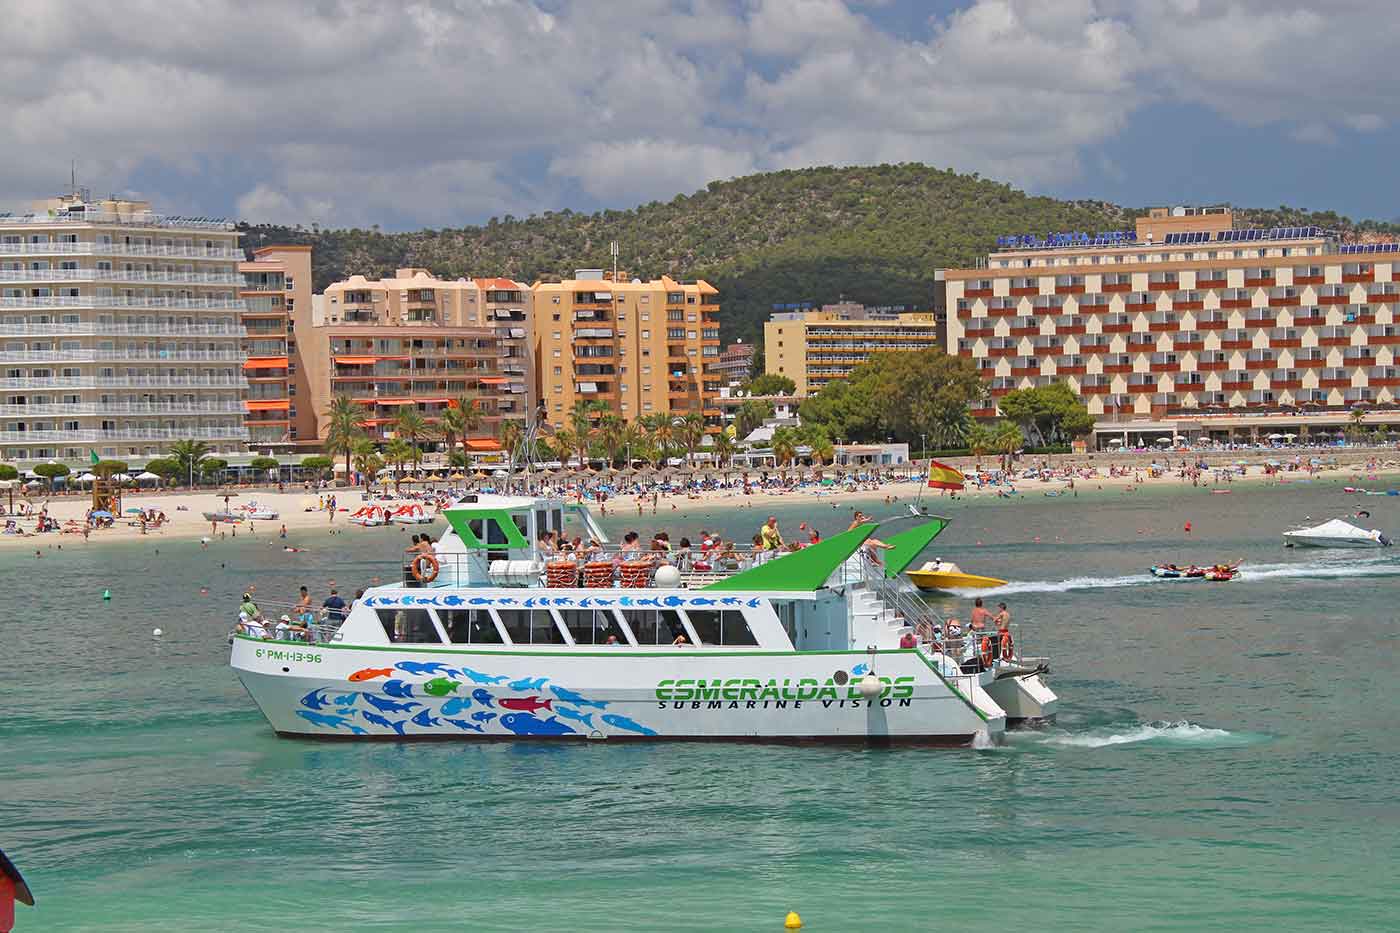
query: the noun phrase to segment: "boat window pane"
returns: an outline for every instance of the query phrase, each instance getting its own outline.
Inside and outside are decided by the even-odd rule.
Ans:
[[[742,612],[730,610],[717,611],[715,610],[687,610],[687,615],[702,645],[741,645],[750,646],[757,645],[757,640],[750,629]]]
[[[479,609],[465,610],[456,609],[452,610],[439,610],[439,618],[451,642],[461,644],[501,644],[501,637],[487,610]]]
[[[728,645],[751,646],[757,646],[758,642],[743,613],[734,611],[724,611],[722,615],[722,644]]]
[[[548,610],[534,610],[531,615],[531,644],[567,644],[555,621]]]
[[[717,645],[722,644],[721,631],[721,612],[717,611],[697,610],[687,610],[687,615],[701,645]]]
[[[503,627],[513,644],[530,644],[530,610],[513,610],[501,609],[497,611]]]
[[[377,614],[387,636],[392,643],[442,643],[426,609],[377,609]]]
[[[643,646],[649,646],[661,643],[669,643],[673,636],[661,642],[663,627],[658,618],[657,610],[623,610],[624,615],[635,636],[637,644]]]
[[[561,619],[577,645],[606,644],[610,635],[616,636],[619,643],[626,643],[625,636],[609,610],[558,610]]]

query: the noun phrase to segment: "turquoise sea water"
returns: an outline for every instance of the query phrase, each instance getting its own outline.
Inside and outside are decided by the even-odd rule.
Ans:
[[[1277,535],[1297,520],[1347,515],[1360,502],[1389,533],[1400,532],[1400,498],[1343,496],[1338,481],[1215,495],[1182,489],[1003,502],[934,501],[956,520],[933,550],[971,570],[1014,580],[1004,593],[1025,633],[1023,648],[1050,655],[1063,709],[1056,726],[980,751],[661,744],[333,744],[276,739],[226,666],[230,609],[250,581],[265,599],[391,577],[404,533],[395,529],[293,538],[309,551],[289,556],[266,540],[143,543],[102,549],[0,554],[6,604],[0,623],[0,845],[20,864],[40,900],[38,910],[19,908],[19,930],[780,930],[786,910],[799,910],[808,930],[1381,929],[1397,925],[1400,816],[1393,773],[1400,758],[1400,693],[1395,687],[1400,554],[1284,551]],[[610,521],[610,527],[692,534],[706,524],[747,539],[767,513],[727,508],[677,521],[663,513]],[[1245,558],[1245,578],[1229,584],[1148,580],[1151,562]],[[850,512],[807,497],[773,509],[790,535],[804,518],[829,535],[843,529]],[[944,611],[966,611],[966,599],[935,599]]]

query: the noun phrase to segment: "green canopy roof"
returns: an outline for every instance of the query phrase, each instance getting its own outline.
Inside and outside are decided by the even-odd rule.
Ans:
[[[883,552],[886,578],[894,578],[903,572],[935,537],[950,523],[950,519],[934,516],[930,522],[911,528],[882,540],[893,548]]]
[[[867,523],[795,552],[784,554],[702,588],[707,591],[787,591],[810,592],[822,588],[833,572],[862,545],[877,527],[874,523]]]

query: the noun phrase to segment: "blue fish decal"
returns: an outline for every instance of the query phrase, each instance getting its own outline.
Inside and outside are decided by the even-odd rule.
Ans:
[[[658,606],[659,604],[657,598],[640,598],[635,600],[635,605],[640,606]]]
[[[442,706],[439,712],[444,716],[455,716],[471,707],[471,703],[470,698],[463,696],[452,696]]]
[[[441,662],[425,662],[403,661],[397,663],[394,667],[407,673],[428,676],[443,674],[451,675],[456,672]]]
[[[413,696],[411,685],[399,680],[388,680],[381,685],[381,689],[385,694],[402,699],[411,699]]]
[[[592,720],[594,713],[582,713],[569,707],[559,706],[554,711],[561,717],[579,722],[585,725],[590,729],[594,728]]]
[[[509,683],[508,687],[512,690],[517,692],[538,691],[543,689],[544,685],[548,678],[544,677],[540,677],[535,679],[529,679],[525,678]]]
[[[463,730],[471,730],[480,733],[484,733],[484,726],[461,719],[446,719],[447,722]]]
[[[624,596],[619,598],[618,602],[620,606],[632,606],[632,601],[631,597]]]
[[[503,597],[496,600],[497,605],[515,605],[517,601],[514,597]]]
[[[436,717],[430,715],[430,710],[426,707],[412,717],[411,722],[424,728],[437,726],[440,720]]]
[[[624,716],[613,714],[605,714],[602,718],[604,722],[614,727],[648,736],[654,736],[658,734],[656,731],[640,724]]]
[[[557,685],[552,685],[548,688],[562,701],[578,706],[584,706],[605,709],[609,701],[590,700],[577,693]]]
[[[610,599],[606,600],[599,598],[594,600],[595,605],[600,606],[610,606],[613,604],[613,600]]]
[[[747,601],[747,606],[751,608],[756,608],[760,606],[761,600],[757,598],[753,598]]]
[[[475,597],[467,601],[469,605],[488,606],[492,604],[495,600],[481,597]]]
[[[408,712],[424,704],[415,701],[400,702],[378,696],[374,694],[364,693],[366,701],[382,712]]]
[[[486,707],[491,708],[494,706],[493,701],[493,695],[481,687],[472,691],[471,696],[474,700]]]
[[[301,705],[309,709],[318,711],[325,708],[330,702],[325,695],[322,688],[317,688],[300,699]]]
[[[720,600],[720,605],[741,605],[743,601],[739,598],[733,597],[725,597]]]
[[[522,604],[523,607],[528,608],[535,606],[535,598],[527,598]]]
[[[401,736],[405,735],[404,730],[405,723],[403,720],[395,721],[391,721],[386,718],[367,711],[361,711],[361,714],[365,720],[379,726],[391,729]]]
[[[336,697],[333,702],[338,706],[353,706],[359,695],[358,691]]]
[[[522,712],[505,715],[500,720],[500,724],[512,733],[522,736],[544,736],[577,734],[576,730],[554,717],[542,720],[531,714]]]
[[[443,604],[447,606],[456,606],[461,605],[465,602],[461,597],[454,595],[449,595],[442,598]]]
[[[578,608],[582,609],[584,608],[588,608],[593,604],[590,598],[586,597],[578,602]]]
[[[870,670],[866,663],[859,663],[851,669],[851,673],[858,676],[866,673]]]
[[[305,720],[316,725],[331,728],[337,728],[350,725],[350,720],[347,716],[323,714],[306,710],[295,710],[296,714]]]
[[[486,675],[471,669],[463,667],[460,672],[474,683],[488,685],[495,685],[504,682],[509,679],[507,675]]]
[[[471,719],[478,722],[484,723],[488,722],[492,719],[496,718],[498,714],[494,712],[479,711],[471,715]]]
[[[672,595],[660,600],[661,604],[670,607],[678,607],[686,604],[686,600],[680,597]]]
[[[689,601],[689,605],[696,606],[708,606],[715,605],[716,601],[711,598],[694,598]]]

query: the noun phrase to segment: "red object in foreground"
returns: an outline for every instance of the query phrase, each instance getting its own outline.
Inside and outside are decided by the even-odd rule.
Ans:
[[[18,870],[0,849],[0,933],[8,933],[14,928],[14,906],[16,901],[31,906],[35,905],[32,893]]]

